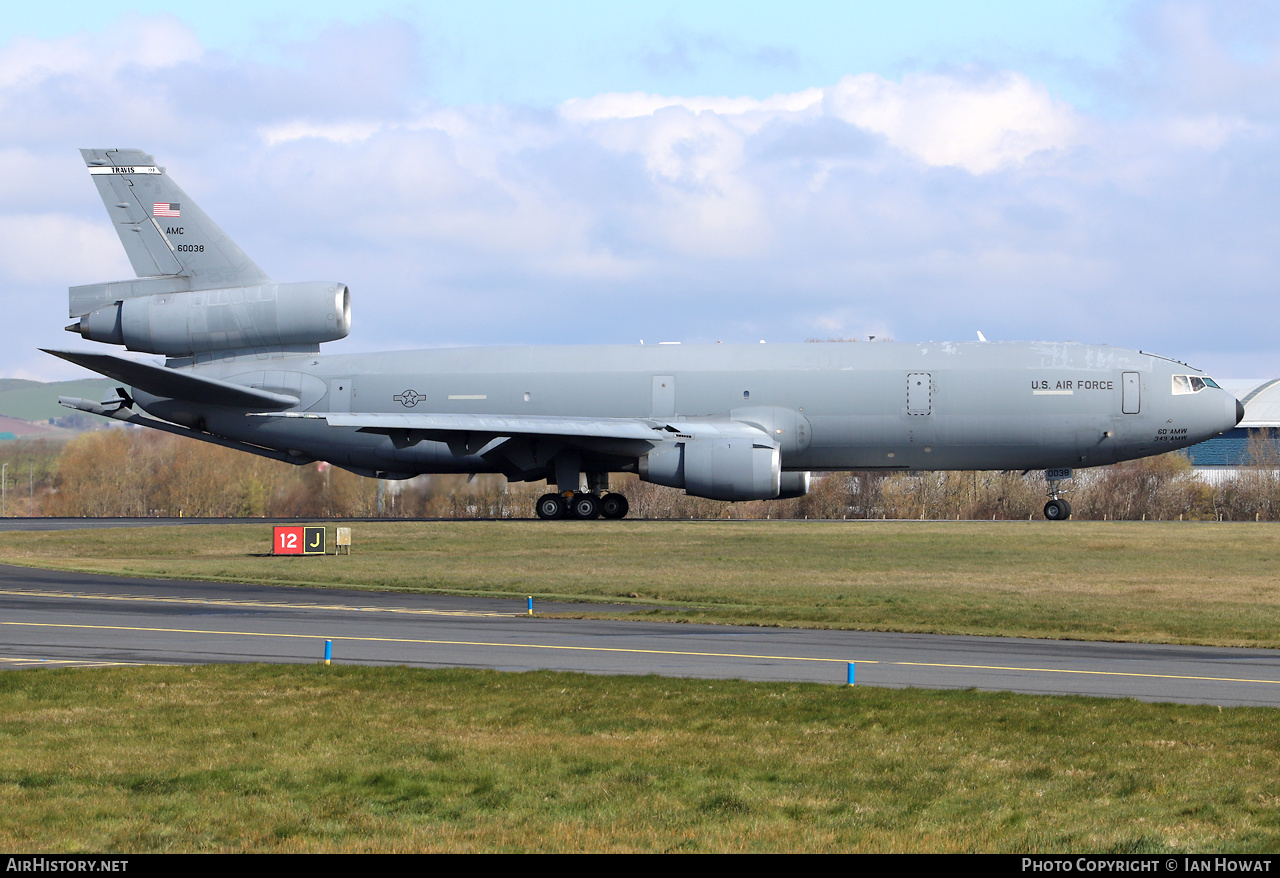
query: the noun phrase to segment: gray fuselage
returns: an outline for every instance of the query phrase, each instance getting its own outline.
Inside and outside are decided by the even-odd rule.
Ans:
[[[197,374],[299,397],[295,412],[421,413],[645,419],[667,422],[739,421],[760,426],[779,442],[783,470],[973,470],[1089,467],[1178,449],[1217,436],[1237,423],[1239,406],[1232,394],[1210,385],[1177,394],[1175,376],[1206,376],[1182,363],[1143,352],[1073,343],[977,343],[855,343],[462,348],[355,355],[237,354],[179,367]],[[420,473],[503,472],[511,478],[544,478],[548,472],[536,453],[515,462],[479,448],[428,440],[395,443],[390,435],[330,427],[325,421],[246,416],[248,411],[139,394],[135,397],[146,412],[238,441],[330,462],[366,474],[405,477]],[[583,470],[631,471],[650,443],[597,441],[584,452]]]

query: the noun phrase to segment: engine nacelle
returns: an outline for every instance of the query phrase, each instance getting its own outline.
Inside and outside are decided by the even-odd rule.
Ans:
[[[751,406],[735,408],[730,413],[730,419],[759,429],[779,444],[783,455],[788,457],[806,451],[811,443],[812,429],[810,422],[797,410],[774,406]]]
[[[130,350],[172,356],[187,356],[203,352],[296,345],[312,345],[344,338],[350,331],[350,294],[347,285],[339,283],[311,282],[151,294],[125,299],[83,315],[78,323],[66,327],[89,340],[123,345]]]
[[[801,497],[809,494],[811,482],[811,472],[806,471],[802,472],[782,472],[780,480],[780,489],[777,499],[791,499]]]
[[[739,501],[777,498],[780,492],[781,462],[779,447],[761,433],[758,439],[749,435],[697,438],[663,444],[639,459],[639,475],[642,480],[677,488],[684,488],[688,494],[718,500]]]

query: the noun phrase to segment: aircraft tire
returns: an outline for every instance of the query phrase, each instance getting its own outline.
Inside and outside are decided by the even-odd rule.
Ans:
[[[549,493],[541,496],[538,500],[535,507],[538,517],[543,520],[556,520],[566,517],[567,505],[559,494]]]
[[[629,510],[629,502],[624,495],[617,493],[607,493],[601,499],[601,515],[607,519],[622,519]]]
[[[1071,514],[1071,507],[1067,500],[1058,498],[1047,502],[1044,508],[1044,515],[1047,520],[1054,521],[1058,521],[1067,520]]]
[[[600,500],[596,495],[589,493],[577,493],[569,505],[569,512],[571,517],[582,520],[591,520],[600,516]]]

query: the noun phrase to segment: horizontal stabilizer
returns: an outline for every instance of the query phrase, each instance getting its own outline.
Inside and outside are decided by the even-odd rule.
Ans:
[[[148,393],[161,397],[242,408],[273,409],[286,409],[297,405],[299,400],[295,397],[274,393],[105,353],[42,349],[46,352]]]
[[[128,406],[94,402],[90,400],[59,396],[59,404],[72,409],[190,438],[211,444],[229,448],[297,465],[313,462],[314,458],[297,451],[288,451],[262,447],[200,431],[135,413]]]

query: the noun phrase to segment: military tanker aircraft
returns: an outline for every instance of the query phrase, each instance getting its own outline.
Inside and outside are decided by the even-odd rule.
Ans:
[[[512,481],[546,480],[558,489],[539,498],[536,509],[542,519],[625,517],[627,498],[608,491],[610,473],[635,473],[640,479],[722,502],[803,496],[815,470],[1046,470],[1048,519],[1067,519],[1071,507],[1059,493],[1073,470],[1177,450],[1221,434],[1243,418],[1242,404],[1205,374],[1171,358],[1101,345],[1042,342],[648,345],[471,348],[321,356],[320,344],[347,336],[351,323],[350,290],[341,282],[277,283],[270,278],[174,183],[153,157],[136,149],[85,149],[82,154],[137,277],[70,288],[70,330],[91,341],[166,357],[163,366],[97,350],[47,350],[122,384],[102,401],[60,398],[68,407],[296,464],[323,460],[369,478],[403,479],[426,473],[500,473]]]

